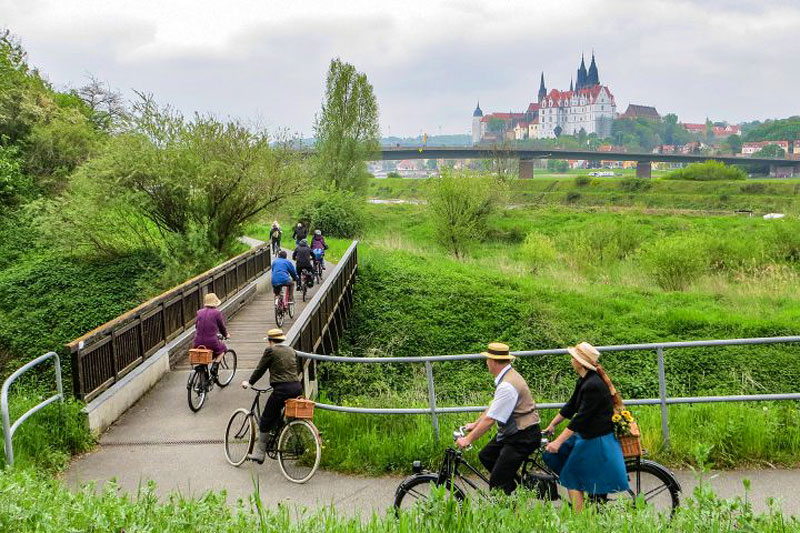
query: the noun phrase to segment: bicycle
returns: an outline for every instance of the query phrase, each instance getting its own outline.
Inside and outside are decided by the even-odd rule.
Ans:
[[[187,396],[189,407],[192,412],[197,412],[203,407],[208,393],[212,390],[215,382],[221,388],[226,387],[233,379],[235,375],[238,363],[236,352],[232,349],[228,348],[218,360],[218,367],[216,375],[211,375],[207,364],[194,365],[187,382]],[[217,334],[218,339],[223,340],[224,338],[221,334]]]
[[[394,506],[396,510],[404,509],[404,504],[413,504],[420,500],[429,500],[432,488],[444,486],[448,496],[460,501],[466,499],[467,494],[464,487],[468,487],[482,496],[488,494],[460,471],[460,466],[464,466],[469,474],[475,476],[488,487],[489,479],[466,461],[461,450],[451,446],[445,452],[445,456],[438,472],[423,471],[419,460],[413,463],[413,474],[400,483],[396,491]],[[662,511],[669,510],[671,516],[678,506],[681,487],[673,473],[658,463],[638,457],[625,461],[630,487],[628,491],[609,495],[595,495],[587,498],[591,501],[602,503],[624,498],[635,500],[641,496],[644,501]],[[542,458],[542,453],[549,442],[548,438],[543,436],[539,448],[524,461],[517,477],[518,483],[534,492],[539,499],[554,501],[561,498],[558,489],[558,475],[547,467]],[[454,442],[466,434],[464,426],[453,432]]]
[[[305,269],[301,269],[299,273],[300,287],[301,292],[302,296],[302,301],[304,302],[306,301],[307,291],[308,291],[309,275]]]
[[[277,257],[281,249],[280,242],[279,240],[271,240],[271,249],[272,255],[273,257]]]
[[[315,249],[313,257],[313,272],[315,279],[315,283],[321,284],[323,280],[323,269],[324,251],[320,249]]]
[[[286,420],[282,411],[279,426],[271,432],[266,452],[269,459],[277,459],[282,474],[291,482],[301,484],[307,482],[317,470],[320,462],[322,445],[319,431],[311,420],[301,419]],[[226,427],[224,446],[226,460],[232,465],[237,467],[244,463],[255,445],[258,422],[261,416],[260,399],[261,394],[271,392],[272,388],[261,389],[251,386],[256,395],[250,409],[240,408],[233,413]]]
[[[294,315],[294,307],[295,305],[293,301],[288,300],[288,291],[287,286],[282,286],[279,294],[275,298],[275,319],[278,327],[282,327],[284,322],[285,315],[288,314],[291,319]],[[284,293],[285,289],[287,293]]]

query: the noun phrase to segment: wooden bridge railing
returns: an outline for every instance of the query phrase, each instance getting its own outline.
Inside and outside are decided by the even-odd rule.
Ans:
[[[299,351],[310,353],[330,354],[335,352],[349,316],[353,300],[353,289],[358,266],[357,247],[358,241],[353,241],[335,267],[328,275],[320,288],[287,333],[287,343]],[[316,361],[305,359],[303,363],[303,377],[304,394],[309,398],[314,398],[317,392],[316,373]]]
[[[151,356],[160,348],[194,324],[196,311],[201,307],[204,295],[212,291],[224,302],[246,286],[250,282],[269,270],[271,263],[268,245],[261,245],[229,260],[148,301],[71,342],[67,346],[71,353],[74,396],[88,402]]]

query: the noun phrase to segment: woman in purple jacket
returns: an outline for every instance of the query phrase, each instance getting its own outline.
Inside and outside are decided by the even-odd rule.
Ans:
[[[194,347],[204,346],[213,351],[215,358],[211,366],[211,374],[216,376],[220,358],[227,350],[226,346],[216,335],[221,334],[226,340],[230,338],[228,334],[224,317],[221,312],[216,308],[222,303],[214,293],[208,293],[204,298],[204,307],[197,311],[196,320],[196,334],[194,340]]]

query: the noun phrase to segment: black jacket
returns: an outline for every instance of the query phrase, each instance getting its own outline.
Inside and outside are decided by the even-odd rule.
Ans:
[[[590,371],[577,381],[573,394],[565,406],[560,410],[560,414],[566,418],[572,419],[567,428],[580,434],[584,439],[588,439],[605,435],[613,431],[613,404],[609,388],[600,376],[595,371]]]
[[[307,267],[311,270],[312,264],[312,251],[310,247],[301,245],[297,247],[294,251],[291,258],[295,261],[298,268],[302,266]]]
[[[308,234],[308,227],[304,226],[299,227],[295,226],[292,237],[297,241],[301,240],[306,238]]]

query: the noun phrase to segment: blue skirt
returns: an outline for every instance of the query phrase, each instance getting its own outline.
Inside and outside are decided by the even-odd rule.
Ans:
[[[568,489],[594,494],[606,494],[628,490],[629,486],[622,449],[613,433],[590,439],[584,439],[577,433],[563,443],[556,455],[545,451],[542,457],[548,466],[559,475],[559,482]]]

